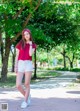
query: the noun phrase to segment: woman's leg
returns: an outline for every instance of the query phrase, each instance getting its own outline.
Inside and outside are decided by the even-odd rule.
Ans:
[[[19,72],[16,76],[16,86],[19,91],[20,91],[23,96],[25,96],[25,91],[22,86],[22,82],[23,76],[24,74]]]
[[[26,72],[25,75],[25,85],[26,89],[25,94],[25,101],[29,100],[28,99],[28,98],[30,91],[30,81],[31,79],[32,71],[28,71],[30,72]]]

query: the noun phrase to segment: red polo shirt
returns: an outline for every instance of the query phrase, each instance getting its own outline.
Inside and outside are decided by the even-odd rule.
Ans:
[[[19,49],[19,53],[18,60],[32,60],[32,56],[29,55],[29,51],[30,45],[29,43],[26,43],[24,50],[20,44],[18,44],[17,43],[16,48]],[[32,44],[32,48],[36,49],[36,44]]]

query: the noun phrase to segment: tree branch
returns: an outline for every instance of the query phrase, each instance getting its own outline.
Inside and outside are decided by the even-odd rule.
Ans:
[[[72,62],[73,62],[75,57],[75,56],[73,52]]]
[[[42,1],[43,0],[39,0],[37,5],[34,10],[35,12],[37,10],[40,5],[40,4]]]
[[[23,6],[13,17],[13,19],[15,19],[19,16],[17,15],[20,15],[24,8]]]
[[[31,13],[27,16],[26,20],[23,25],[23,28],[25,28],[25,27],[28,23],[32,15]],[[37,5],[34,9],[34,11],[36,11],[40,5],[40,4],[42,0],[39,0]]]
[[[15,41],[21,34],[21,32],[18,32],[15,37],[11,39],[11,43],[15,42]]]
[[[25,28],[29,21],[32,15],[30,12],[26,19],[24,23],[23,24],[23,30]],[[21,32],[18,32],[16,36],[10,41],[13,42],[21,35]],[[39,0],[37,6],[35,7],[33,12],[37,10],[42,0]],[[21,9],[21,11],[22,11],[22,10]],[[16,16],[17,16],[17,15],[16,14]]]
[[[71,62],[70,58],[68,58],[70,57],[66,55],[65,57]]]
[[[32,15],[31,12],[27,17],[25,22],[23,24],[23,28],[25,28],[25,27],[28,23]]]

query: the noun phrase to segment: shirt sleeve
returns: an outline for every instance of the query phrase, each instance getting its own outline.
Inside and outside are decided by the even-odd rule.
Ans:
[[[19,42],[15,47],[15,48],[20,50],[21,48],[21,44]]]

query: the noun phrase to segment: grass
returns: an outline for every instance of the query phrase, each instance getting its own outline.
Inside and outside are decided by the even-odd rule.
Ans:
[[[38,71],[37,73],[37,77],[38,78],[34,79],[32,74],[31,84],[38,82],[43,81],[50,78],[55,77],[61,75],[57,73],[52,71]],[[16,81],[16,77],[15,73],[13,73],[9,72],[8,74],[7,81],[3,82],[0,81],[0,87],[15,87]]]
[[[69,71],[76,72],[80,72],[80,68],[70,68],[72,69],[68,68],[60,68],[62,67],[58,68],[56,68],[58,67],[54,68],[54,70],[61,71]]]
[[[16,75],[13,73],[8,73],[8,76],[6,81],[5,82],[1,82],[0,80],[0,87],[15,87],[16,79]]]
[[[59,76],[60,76],[60,74],[54,71],[38,71],[37,74],[37,78],[36,79],[32,77],[31,83],[34,83],[46,80],[46,79],[53,78]]]
[[[47,78],[45,79],[49,78],[59,76],[59,74],[53,71],[43,71],[41,72],[42,71],[38,72],[38,78]]]
[[[60,67],[56,67],[55,70],[62,71],[69,71],[69,68],[65,68],[61,67],[63,68]]]
[[[80,68],[74,68],[72,69],[69,70],[75,72],[80,72]]]

